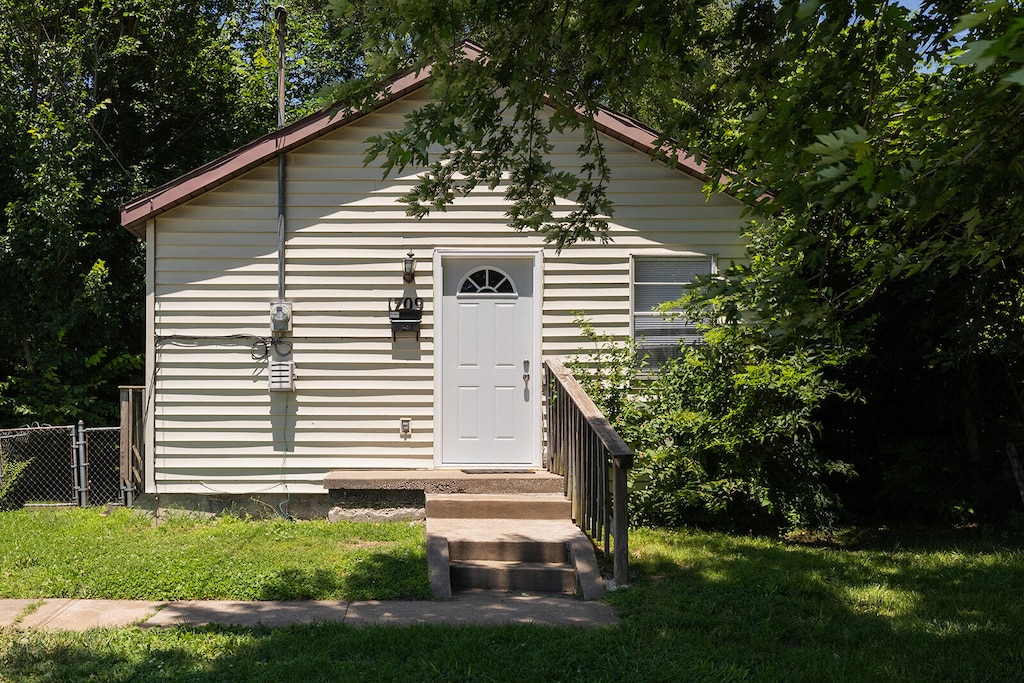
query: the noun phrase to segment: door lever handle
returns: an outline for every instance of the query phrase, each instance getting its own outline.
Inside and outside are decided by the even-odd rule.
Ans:
[[[523,378],[524,382],[529,382],[530,377],[529,368],[530,365],[529,360],[524,360],[523,363],[524,371]]]

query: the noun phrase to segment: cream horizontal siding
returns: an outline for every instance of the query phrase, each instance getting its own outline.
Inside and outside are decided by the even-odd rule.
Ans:
[[[324,473],[337,468],[428,468],[433,466],[434,350],[433,250],[439,248],[544,248],[542,236],[508,229],[503,187],[482,189],[421,220],[410,219],[398,199],[412,187],[421,169],[406,169],[384,180],[379,166],[363,166],[367,138],[401,125],[403,116],[425,99],[416,94],[292,152],[287,158],[287,299],[294,303],[295,392],[269,393],[265,361],[251,360],[252,339],[226,339],[228,335],[268,336],[268,304],[277,294],[277,164],[271,162],[156,218],[153,251],[154,464],[158,492],[249,493],[260,491],[321,492]],[[585,346],[574,318],[581,310],[601,332],[628,335],[630,315],[630,254],[713,254],[721,265],[743,257],[738,203],[724,196],[705,198],[699,183],[616,141],[605,140],[613,179],[607,193],[616,206],[608,230],[612,244],[584,243],[560,253],[546,247],[542,318],[544,355],[568,355]],[[388,297],[423,297],[425,305],[420,343],[407,335],[392,343],[387,312]],[[566,170],[578,170],[577,138],[556,139],[552,161]],[[407,286],[401,280],[401,259],[410,248],[416,255],[416,282]],[[407,442],[397,435],[400,417],[413,418],[413,436]],[[567,201],[558,210],[572,210]]]

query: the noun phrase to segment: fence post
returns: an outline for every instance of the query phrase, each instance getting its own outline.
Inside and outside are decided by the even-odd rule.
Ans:
[[[125,505],[132,506],[136,496],[144,484],[144,461],[142,453],[144,448],[143,417],[143,395],[144,387],[136,386],[120,386],[120,459],[121,487]]]
[[[88,507],[88,476],[84,420],[79,420],[77,426],[77,435],[74,452],[76,457],[76,487],[78,494],[78,500],[81,507]]]
[[[134,409],[134,398],[131,387],[120,386],[119,390],[120,394],[120,430],[119,435],[120,485],[122,492],[124,504],[128,507],[132,507],[134,502],[134,491],[132,473],[132,449],[135,435],[133,427]]]

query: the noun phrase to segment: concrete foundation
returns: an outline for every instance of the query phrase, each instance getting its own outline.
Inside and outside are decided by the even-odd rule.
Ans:
[[[203,516],[215,516],[226,514],[267,519],[278,517],[290,517],[296,519],[326,519],[332,506],[327,494],[260,494],[215,494],[211,495],[189,494],[142,494],[136,497],[133,507],[147,512],[159,521],[172,514],[195,514]]]
[[[324,477],[324,494],[141,494],[136,497],[134,507],[147,512],[159,521],[168,515],[179,513],[212,516],[225,514],[261,518],[288,517],[299,519],[321,519],[363,521],[379,521],[424,519],[425,495],[431,493],[472,494],[563,493],[564,479],[545,470],[501,472],[482,470],[336,470]]]

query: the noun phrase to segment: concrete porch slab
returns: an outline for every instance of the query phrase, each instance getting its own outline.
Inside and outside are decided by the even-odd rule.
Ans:
[[[349,490],[414,490],[429,493],[564,493],[564,478],[545,470],[533,470],[500,472],[485,470],[438,469],[434,470],[334,470],[324,478],[324,488],[330,490],[344,489]]]

